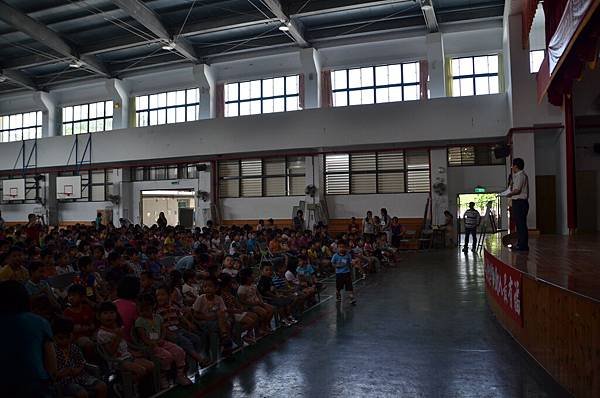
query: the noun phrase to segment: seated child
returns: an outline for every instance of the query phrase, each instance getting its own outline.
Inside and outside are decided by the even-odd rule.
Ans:
[[[144,358],[135,358],[129,351],[127,343],[123,336],[124,333],[118,313],[117,308],[112,302],[104,302],[99,305],[97,311],[97,316],[100,326],[96,334],[96,340],[104,354],[106,359],[115,363],[119,369],[130,372],[138,383],[144,378],[152,375],[154,368],[154,363]]]
[[[226,255],[223,261],[223,268],[221,272],[229,275],[232,277],[236,277],[238,273],[238,270],[234,269],[234,260],[233,256],[229,255]]]
[[[228,320],[227,309],[221,297],[217,295],[217,283],[215,279],[209,278],[204,283],[203,289],[204,293],[197,298],[192,307],[195,321],[199,324],[200,328],[211,334],[219,334],[225,352],[228,354],[231,347],[231,342],[229,336],[229,324]]]
[[[261,267],[261,276],[257,284],[257,288],[264,300],[273,306],[280,315],[281,322],[286,326],[290,326],[298,321],[291,315],[294,298],[289,295],[277,290],[273,283],[273,273],[271,264],[264,262]]]
[[[56,380],[60,387],[64,396],[70,396],[79,398],[83,397],[87,397],[89,392],[97,398],[102,398],[107,397],[107,385],[103,382],[87,373],[85,369],[85,361],[82,353],[78,346],[74,344],[73,322],[65,318],[57,318],[53,324],[53,331],[56,350]]]
[[[63,311],[63,316],[68,319],[73,323],[73,336],[77,345],[88,355],[93,354],[94,350],[94,344],[92,341],[92,337],[96,329],[96,319],[94,311],[90,305],[85,301],[85,288],[80,285],[71,285],[67,291],[67,299],[69,306]]]
[[[199,295],[201,288],[200,284],[196,281],[196,274],[194,270],[186,270],[183,274],[183,283],[181,291],[183,295],[183,300],[186,305],[190,306],[195,302]]]
[[[161,388],[168,388],[169,384],[167,376],[173,362],[176,366],[176,380],[177,384],[184,386],[192,384],[191,380],[186,377],[185,370],[186,366],[185,357],[185,353],[182,348],[166,339],[166,327],[162,317],[155,312],[156,302],[154,296],[147,294],[140,296],[139,305],[139,316],[135,322],[133,336],[136,343],[141,345],[144,351],[156,357],[160,361],[161,375]]]
[[[237,325],[239,325],[236,342],[241,344],[241,336],[244,331],[248,332],[243,340],[249,344],[254,343],[254,339],[252,339],[249,333],[250,331],[254,330],[258,323],[258,316],[251,312],[245,311],[235,294],[238,287],[236,281],[228,274],[224,273],[219,276],[219,288],[221,297],[225,303],[227,312],[229,315],[231,320]]]
[[[264,302],[253,283],[252,269],[242,269],[239,274],[240,284],[237,291],[238,298],[240,302],[245,309],[254,313],[259,317],[260,327],[260,336],[272,333],[271,325],[270,325],[274,310],[272,306]]]
[[[178,345],[203,368],[210,364],[210,360],[201,354],[204,350],[202,338],[190,331],[194,329],[194,325],[187,319],[179,308],[171,303],[168,286],[162,285],[156,288],[157,312],[163,319],[166,330],[166,339]]]

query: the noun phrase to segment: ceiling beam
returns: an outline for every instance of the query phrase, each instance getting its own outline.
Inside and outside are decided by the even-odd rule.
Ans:
[[[18,85],[31,90],[35,91],[39,90],[37,86],[30,77],[20,71],[7,69],[0,69],[0,80],[4,80],[4,78]]]
[[[0,19],[14,28],[26,34],[38,42],[72,60],[79,61],[88,69],[96,73],[109,78],[110,74],[104,64],[94,56],[87,56],[81,57],[77,49],[65,41],[59,34],[25,14],[1,1],[0,2]]]
[[[434,33],[439,31],[439,27],[434,7],[433,0],[420,0],[420,4],[423,15],[424,20],[429,32]]]
[[[299,22],[294,19],[290,19],[290,18],[285,12],[279,0],[262,0],[262,2],[283,24],[289,28],[289,34],[298,45],[303,48],[310,47],[310,43],[305,39],[304,34],[304,30],[302,26]]]
[[[166,28],[161,21],[158,15],[140,0],[111,0],[116,5],[158,37],[160,39],[165,41],[165,45],[170,44],[174,50],[189,60],[195,63],[200,62],[193,47],[187,40],[181,37],[174,37]]]

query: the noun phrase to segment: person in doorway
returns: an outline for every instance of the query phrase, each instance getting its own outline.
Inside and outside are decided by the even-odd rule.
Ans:
[[[518,242],[512,249],[518,251],[529,251],[528,242],[527,216],[529,209],[529,196],[528,177],[524,170],[524,161],[520,158],[514,158],[512,164],[512,189],[507,195],[507,197],[511,198],[512,206],[512,215],[514,218],[517,232]]]
[[[168,224],[168,222],[165,216],[164,212],[160,212],[159,215],[159,216],[156,222],[157,225],[161,230],[166,228]]]
[[[463,220],[465,229],[465,242],[463,250],[466,254],[467,250],[468,252],[469,238],[472,237],[472,251],[476,253],[477,241],[477,236],[476,234],[477,228],[480,224],[481,218],[480,213],[475,209],[475,205],[474,201],[469,203],[469,208],[464,214]]]

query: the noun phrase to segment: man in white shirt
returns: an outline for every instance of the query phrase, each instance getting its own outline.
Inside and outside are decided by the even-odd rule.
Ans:
[[[528,201],[529,197],[528,176],[523,170],[524,168],[524,161],[520,158],[513,159],[511,170],[513,174],[512,183],[512,190],[506,195],[512,199],[512,214],[514,218],[517,232],[518,242],[516,246],[512,249],[519,251],[528,251],[528,237],[527,216],[529,209],[529,205]]]
[[[477,238],[476,231],[479,226],[481,221],[481,217],[479,212],[475,209],[475,205],[474,201],[469,203],[469,208],[464,214],[463,219],[465,231],[465,242],[463,250],[466,254],[467,250],[468,252],[469,238],[472,237],[472,251],[476,253],[477,242]]]

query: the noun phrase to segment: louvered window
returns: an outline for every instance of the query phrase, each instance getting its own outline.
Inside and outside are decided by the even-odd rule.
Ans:
[[[386,193],[421,192],[429,192],[429,151],[396,151],[394,152],[378,152],[343,154],[331,154],[325,155],[325,173],[326,193],[330,195]]]
[[[495,165],[503,165],[505,161],[504,158],[497,159],[494,154],[494,146],[486,145],[481,145],[477,146],[448,147],[448,166],[472,166]]]
[[[305,166],[303,157],[280,157],[282,158],[248,159],[218,162],[220,197],[251,197],[274,196],[297,196],[304,195],[305,181]]]

